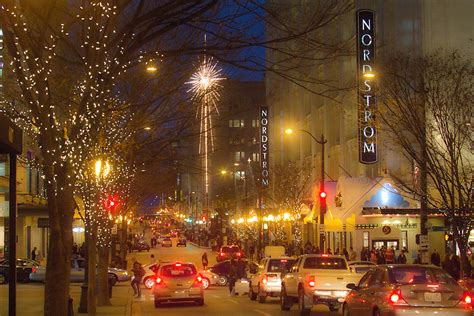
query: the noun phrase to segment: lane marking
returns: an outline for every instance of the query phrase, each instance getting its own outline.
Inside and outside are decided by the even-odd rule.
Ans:
[[[254,309],[254,311],[260,314],[267,316],[271,316],[271,314],[269,313],[264,312],[260,310]]]

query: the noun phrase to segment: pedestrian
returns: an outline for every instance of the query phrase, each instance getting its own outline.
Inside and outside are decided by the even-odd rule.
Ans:
[[[433,265],[440,266],[441,262],[440,256],[436,249],[435,249],[431,255],[431,262]]]
[[[401,264],[405,264],[407,263],[407,259],[405,253],[404,249],[403,251],[402,249],[397,259],[397,263]]]
[[[332,255],[332,253],[331,248],[327,248],[326,254]]]
[[[349,261],[353,261],[357,260],[357,254],[354,250],[353,247],[350,247],[349,254]]]
[[[316,246],[317,247],[313,247],[313,254],[320,254],[320,248]]]
[[[377,264],[377,252],[375,248],[374,247],[370,253],[370,261],[375,264]]]
[[[361,261],[369,261],[370,259],[369,255],[368,254],[368,249],[366,247],[362,247],[361,254]]]
[[[133,264],[133,268],[132,271],[134,275],[134,279],[132,280],[131,285],[137,298],[141,298],[141,287],[142,279],[146,272],[145,271],[139,262],[135,261]]]
[[[349,253],[346,248],[343,248],[342,254],[345,256],[346,260],[349,260]]]
[[[78,246],[76,242],[74,242],[73,245],[72,250],[73,254],[78,254]]]
[[[36,250],[37,252],[37,247],[34,247],[31,253],[31,260],[35,261],[37,256]]]
[[[458,256],[457,255],[453,255],[451,258],[452,274],[452,275],[455,280],[459,280],[460,276],[461,269],[460,268],[460,261]]]
[[[307,241],[304,248],[304,254],[310,254],[312,250],[312,245],[310,241]]]
[[[238,267],[236,261],[232,258],[231,257],[230,263],[228,280],[229,286],[229,294],[230,296],[234,296],[235,294],[235,285],[237,277],[238,271]]]
[[[387,248],[387,250],[385,252],[385,262],[388,264],[393,264],[394,262],[395,256],[393,248]]]
[[[205,251],[204,254],[202,256],[202,261],[203,269],[206,270],[209,262],[208,261],[207,253]]]
[[[255,251],[255,247],[252,243],[249,248],[249,255],[251,260],[253,261]]]

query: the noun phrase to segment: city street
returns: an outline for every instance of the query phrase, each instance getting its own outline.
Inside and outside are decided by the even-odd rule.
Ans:
[[[280,311],[279,300],[275,298],[269,298],[265,304],[260,304],[255,301],[251,301],[246,294],[233,297],[229,296],[228,288],[213,286],[205,291],[205,304],[201,307],[190,304],[174,304],[155,309],[151,291],[142,287],[142,299],[133,298],[133,291],[128,282],[122,282],[113,287],[112,306],[98,308],[98,315],[128,315],[129,311],[133,315],[152,315],[177,316],[185,314],[198,315],[219,316],[231,312],[235,315],[270,315],[293,316],[298,315],[296,304],[289,313]],[[128,255],[129,265],[135,259],[144,264],[149,263],[151,254],[155,255],[156,260],[165,261],[172,261],[193,262],[200,270],[201,266],[201,257],[204,252],[208,253],[210,265],[214,265],[216,258],[216,252],[194,246],[188,243],[187,247],[175,247],[177,241],[173,238],[173,247],[152,249],[148,252],[134,252]],[[18,316],[32,316],[42,314],[43,308],[44,284],[38,283],[20,284],[18,286]],[[74,304],[74,310],[76,315],[80,294],[80,283],[72,283],[70,289]],[[0,285],[0,306],[7,306],[7,297],[8,285]],[[326,306],[316,306],[310,315],[335,315],[338,313],[330,313]],[[0,316],[7,314],[0,309]]]

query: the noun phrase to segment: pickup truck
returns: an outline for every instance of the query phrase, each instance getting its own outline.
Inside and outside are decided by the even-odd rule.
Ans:
[[[280,299],[281,310],[290,310],[293,303],[298,303],[300,315],[309,315],[311,309],[314,304],[325,304],[329,307],[330,311],[338,311],[348,292],[346,285],[350,283],[357,283],[362,275],[351,272],[344,256],[322,254],[318,255],[301,255],[290,269],[282,278],[282,283]]]

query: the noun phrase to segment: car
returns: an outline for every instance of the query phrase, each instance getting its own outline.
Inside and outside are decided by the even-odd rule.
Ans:
[[[132,251],[136,250],[140,252],[143,251],[150,251],[150,246],[147,242],[143,241],[139,241],[139,242],[133,244],[132,247]]]
[[[226,260],[215,264],[215,265],[209,268],[210,271],[215,274],[219,276],[219,277],[217,281],[217,285],[222,286],[228,285],[227,284],[230,271],[230,260]],[[258,266],[256,263],[248,261],[247,259],[241,259],[239,263],[245,265],[244,269],[250,272],[250,274],[256,273],[258,270]],[[239,262],[238,259],[237,262]]]
[[[279,297],[281,290],[281,274],[289,270],[296,260],[295,258],[285,257],[276,257],[274,258],[265,258],[260,261],[258,271],[250,277],[248,294],[250,299],[254,300],[258,298],[259,303],[264,303],[267,297],[267,296],[274,297]]]
[[[395,264],[393,265],[380,265],[368,271],[357,284],[353,283],[346,286],[352,291],[347,295],[343,308],[343,315],[347,316],[368,315],[395,315],[434,315],[449,316],[472,315],[472,299],[468,291],[459,285],[448,273],[436,266]]]
[[[366,261],[351,261],[349,262],[348,263],[349,267],[353,272],[361,274],[365,274],[368,270],[376,266],[376,264],[372,262]]]
[[[351,283],[358,282],[362,275],[350,272],[345,256],[324,254],[309,254],[300,256],[291,268],[289,272],[283,274],[280,299],[281,310],[289,310],[293,303],[298,303],[299,310],[301,315],[309,315],[310,311],[314,304],[322,304],[327,305],[330,311],[338,311],[345,297],[349,292],[345,285]]]
[[[161,265],[158,271],[155,284],[152,290],[154,297],[154,304],[157,309],[165,303],[182,302],[193,302],[200,306],[204,306],[204,297],[202,280],[202,276],[198,273],[194,263],[186,263],[177,262],[173,263],[165,263]]]
[[[161,243],[161,246],[164,247],[172,247],[172,242],[171,238],[164,238]]]
[[[150,263],[152,264],[143,265],[144,271],[145,269],[145,274],[143,278],[143,282],[144,286],[148,289],[150,289],[154,286],[156,278],[156,275],[159,269],[160,265],[159,263]]]
[[[245,256],[242,250],[238,246],[234,245],[229,245],[231,246],[222,246],[216,258],[216,262],[221,262],[227,260],[233,259],[244,258]]]
[[[176,246],[177,247],[181,245],[185,247],[187,246],[187,241],[186,239],[181,237],[181,238],[178,239]]]
[[[78,257],[80,258],[71,258],[71,265],[70,282],[83,282],[85,277],[85,267],[87,262],[84,258]],[[130,276],[127,271],[122,269],[108,267],[108,275],[112,282],[112,285],[114,285],[118,282],[124,282],[130,280]],[[39,266],[29,274],[30,281],[44,282],[46,274],[46,267]]]
[[[17,282],[29,282],[30,280],[29,276],[31,272],[36,270],[39,266],[38,262],[28,259],[17,259],[16,262]],[[9,264],[8,260],[2,260],[0,263],[0,284],[4,284],[9,282]]]
[[[219,280],[220,276],[217,274],[210,271],[210,269],[205,269],[207,270],[201,270],[200,273],[202,276],[203,289],[205,290],[209,288],[210,286],[215,285],[219,285]]]

